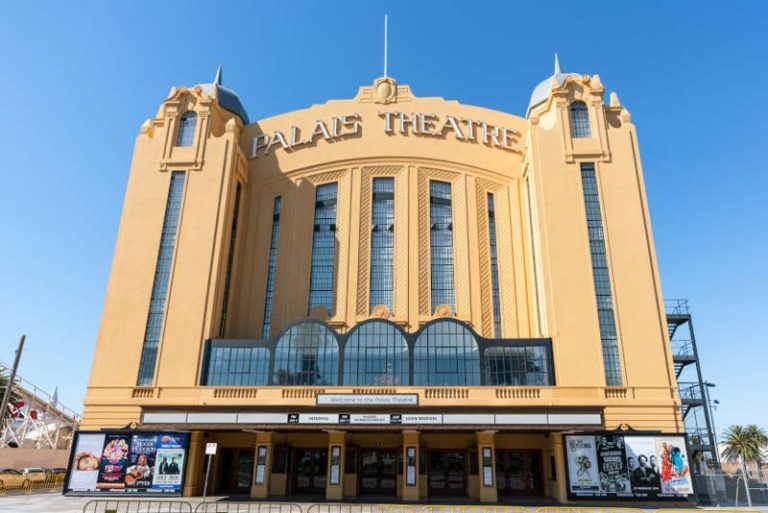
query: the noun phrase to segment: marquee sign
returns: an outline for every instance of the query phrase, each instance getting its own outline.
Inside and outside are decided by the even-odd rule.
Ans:
[[[418,394],[318,394],[316,400],[318,405],[396,405],[400,406],[409,405],[418,405]]]
[[[218,425],[257,424],[284,425],[318,425],[322,424],[341,425],[352,424],[385,425],[393,424],[462,426],[467,425],[544,426],[602,426],[602,417],[600,413],[592,412],[550,413],[515,413],[497,414],[491,413],[399,412],[395,413],[366,411],[358,412],[314,412],[310,413],[276,412],[220,412],[216,413],[180,412],[158,412],[143,413],[143,424],[148,425],[214,424]]]
[[[383,124],[383,129],[386,134],[444,139],[452,135],[458,141],[474,143],[517,153],[521,153],[518,143],[520,134],[517,130],[494,125],[483,121],[451,115],[442,117],[432,114],[388,111],[377,113]],[[362,135],[363,127],[363,118],[359,113],[331,117],[330,121],[316,120],[314,126],[308,127],[290,126],[288,131],[275,130],[271,133],[261,133],[253,136],[251,158],[255,159],[260,156],[266,156],[279,149],[290,152],[314,145],[320,140],[331,142],[340,141]]]

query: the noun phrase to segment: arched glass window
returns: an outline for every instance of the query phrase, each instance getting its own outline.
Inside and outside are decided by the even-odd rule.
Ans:
[[[478,345],[472,332],[461,324],[451,321],[440,321],[427,326],[418,337],[414,351],[414,386],[437,386],[460,385],[467,386],[480,385],[480,362]]]
[[[547,353],[545,347],[492,347],[485,350],[485,371],[486,385],[493,386],[541,386],[550,384],[548,366]]]
[[[362,324],[351,332],[346,344],[344,352],[344,370],[343,385],[409,385],[409,368],[408,345],[403,335],[396,327],[389,323],[378,321]]]
[[[273,381],[275,385],[316,385],[333,386],[338,384],[339,351],[337,342],[333,332],[323,325],[316,322],[303,322],[293,326],[281,336],[277,343],[275,353],[274,372]]]
[[[570,106],[571,133],[573,138],[587,138],[591,137],[591,131],[587,106],[583,101],[574,101]]]
[[[180,120],[176,144],[176,146],[193,146],[197,116],[194,111],[187,111],[182,116]]]

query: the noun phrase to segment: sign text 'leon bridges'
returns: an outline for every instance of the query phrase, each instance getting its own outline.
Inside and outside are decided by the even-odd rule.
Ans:
[[[493,125],[482,121],[448,115],[443,119],[436,115],[420,113],[380,112],[379,116],[382,120],[385,133],[440,138],[446,138],[451,132],[457,140],[483,144],[504,150],[521,153],[517,144],[520,133],[516,130]],[[311,145],[321,139],[328,141],[337,141],[362,135],[363,119],[358,113],[330,118],[330,122],[318,119],[311,130],[304,132],[297,126],[291,126],[287,134],[277,129],[271,134],[262,133],[254,136],[252,146],[251,158],[257,158],[261,155],[268,155],[273,151],[281,148],[286,151],[294,151]]]

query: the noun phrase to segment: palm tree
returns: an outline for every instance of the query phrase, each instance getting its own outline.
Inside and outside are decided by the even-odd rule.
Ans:
[[[724,446],[723,456],[730,461],[739,461],[745,486],[748,504],[752,508],[751,495],[748,482],[746,467],[747,463],[762,463],[764,458],[763,452],[768,445],[768,435],[765,430],[754,424],[745,426],[739,425],[732,425],[722,434],[722,442]]]

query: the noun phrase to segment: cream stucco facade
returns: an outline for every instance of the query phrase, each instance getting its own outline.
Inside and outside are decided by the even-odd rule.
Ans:
[[[234,423],[215,416],[157,425],[193,432],[185,494],[200,493],[204,440],[240,451],[267,446],[270,468],[277,447],[341,447],[343,460],[350,448],[392,448],[401,466],[408,460],[407,449],[497,450],[537,451],[537,494],[566,500],[562,431],[628,428],[674,433],[683,431],[635,126],[614,93],[607,102],[600,77],[557,73],[542,84],[525,117],[433,97],[418,97],[410,88],[387,78],[360,88],[356,96],[252,122],[232,104],[233,93],[218,84],[173,88],[157,113],[143,124],[136,142],[84,412],[83,429],[150,427],[144,414],[326,412],[552,415],[549,420],[493,425],[471,420],[458,425],[269,425],[260,421]],[[455,319],[484,339],[545,340],[548,345],[551,384],[516,386],[493,384],[426,386],[392,381],[377,385],[275,384],[252,386],[202,385],[207,366],[207,340],[262,340],[275,197],[282,198],[274,273],[270,338],[275,338],[301,319],[315,318],[342,336],[369,319],[387,320],[412,336],[436,319]],[[621,378],[620,385],[607,386],[580,165],[593,164],[598,191]],[[372,180],[376,177],[394,178],[393,282],[391,309],[370,305]],[[185,173],[155,364],[148,384],[137,381],[165,219],[172,173]],[[332,308],[316,308],[309,304],[316,188],[328,182],[337,184]],[[455,304],[434,307],[431,300],[430,181],[450,184]],[[318,395],[336,393],[393,397],[416,393],[418,406],[335,407],[318,405]],[[270,473],[264,482],[248,487],[252,497],[286,496],[292,493],[290,470]],[[496,333],[487,194],[494,197],[500,333]],[[411,501],[430,495],[431,480],[419,467],[415,485],[405,486],[403,467],[397,473],[397,496]],[[468,469],[463,484],[466,495],[488,502],[498,500],[498,486],[480,486],[481,469]],[[359,497],[358,473],[343,472],[337,483],[325,482],[326,498]],[[568,108],[575,101],[585,102],[590,136],[574,138]],[[189,147],[177,144],[182,114],[195,111],[194,139]],[[222,491],[226,489],[227,462],[222,458],[215,471]],[[231,228],[240,184],[236,232]]]

